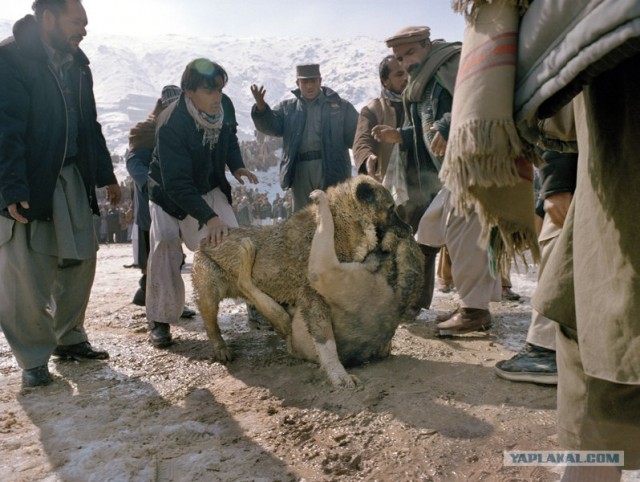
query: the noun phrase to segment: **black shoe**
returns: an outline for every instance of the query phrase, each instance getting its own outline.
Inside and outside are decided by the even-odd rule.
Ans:
[[[195,311],[188,308],[189,307],[184,307],[183,311],[181,315],[181,318],[192,318],[196,316],[196,312]]]
[[[503,287],[502,290],[502,294],[501,296],[503,301],[519,301],[521,297],[522,296],[515,292],[509,287]]]
[[[94,350],[88,341],[83,342],[71,345],[58,345],[54,350],[53,355],[61,359],[81,361],[84,360],[104,360],[109,358],[109,354],[105,351]]]
[[[47,365],[43,365],[29,369],[24,369],[22,373],[22,388],[29,388],[48,385],[54,380],[49,373]]]
[[[170,325],[167,323],[153,322],[149,322],[149,338],[153,346],[157,348],[164,348],[170,346],[172,343],[172,337],[170,331]]]
[[[134,295],[132,303],[138,306],[145,306],[146,302],[146,274],[140,278],[139,283],[139,288]]]
[[[146,291],[141,288],[139,288],[134,295],[132,302],[135,305],[144,307],[146,303]]]
[[[499,377],[509,380],[553,385],[557,384],[558,379],[556,357],[555,351],[541,347],[526,343],[522,350],[510,359],[501,361],[496,364],[494,370]]]

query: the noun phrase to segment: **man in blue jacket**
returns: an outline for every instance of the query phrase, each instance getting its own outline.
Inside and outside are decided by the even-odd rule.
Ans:
[[[27,15],[13,26],[13,36],[0,43],[0,208],[0,324],[19,366],[23,369],[22,382],[25,387],[45,385],[53,381],[46,365],[51,355],[69,359],[107,359],[108,353],[92,349],[83,326],[86,310],[95,273],[97,243],[91,214],[99,215],[95,187],[107,186],[107,196],[114,205],[120,201],[120,190],[97,116],[89,61],[78,45],[86,35],[87,15],[79,0],[36,0],[33,4],[34,15]]]
[[[351,176],[351,165],[349,150],[352,146],[357,126],[358,114],[352,104],[342,98],[334,91],[321,85],[322,80],[318,64],[297,65],[296,71],[298,88],[292,92],[296,98],[285,100],[273,110],[264,100],[266,91],[262,86],[252,85],[251,90],[255,100],[252,110],[252,118],[258,131],[270,136],[283,138],[283,154],[280,166],[280,183],[283,190],[291,188],[293,196],[293,208],[294,212],[303,208],[310,202],[309,195],[314,189],[324,189],[343,181]]]

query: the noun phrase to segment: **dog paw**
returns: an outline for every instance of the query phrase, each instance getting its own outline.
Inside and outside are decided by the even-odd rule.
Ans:
[[[213,349],[212,359],[219,362],[224,364],[232,360],[233,358],[231,350],[226,346],[214,346]]]
[[[319,204],[324,201],[325,203],[326,201],[326,194],[323,190],[316,189],[310,193],[309,197],[314,203]]]
[[[337,388],[355,389],[362,384],[361,383],[358,378],[345,372],[344,374],[334,374],[330,375],[330,380],[332,385]]]

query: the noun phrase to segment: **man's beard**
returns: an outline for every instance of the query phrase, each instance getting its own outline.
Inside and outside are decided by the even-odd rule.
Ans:
[[[73,54],[77,49],[70,45],[70,41],[71,37],[65,37],[62,32],[58,25],[57,20],[55,28],[50,37],[51,46],[56,50],[63,53],[68,53]]]

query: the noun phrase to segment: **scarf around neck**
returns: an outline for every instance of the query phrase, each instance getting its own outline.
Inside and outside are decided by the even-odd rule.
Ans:
[[[444,88],[446,89],[453,95],[458,67],[458,62],[447,62],[461,52],[461,43],[457,42],[451,43],[434,41],[432,45],[432,49],[427,59],[418,67],[417,71],[410,75],[409,82],[403,93],[403,98],[406,103],[422,101],[423,95],[427,84],[431,78],[435,75]]]
[[[219,112],[212,116],[205,113],[197,109],[189,97],[185,95],[185,100],[188,112],[191,115],[195,122],[196,129],[203,132],[202,146],[203,146],[208,144],[211,149],[213,149],[217,142],[221,130],[224,117],[224,111],[221,104]]]
[[[392,102],[402,102],[402,94],[399,94],[385,88],[382,88],[381,92],[381,96],[386,99]]]

